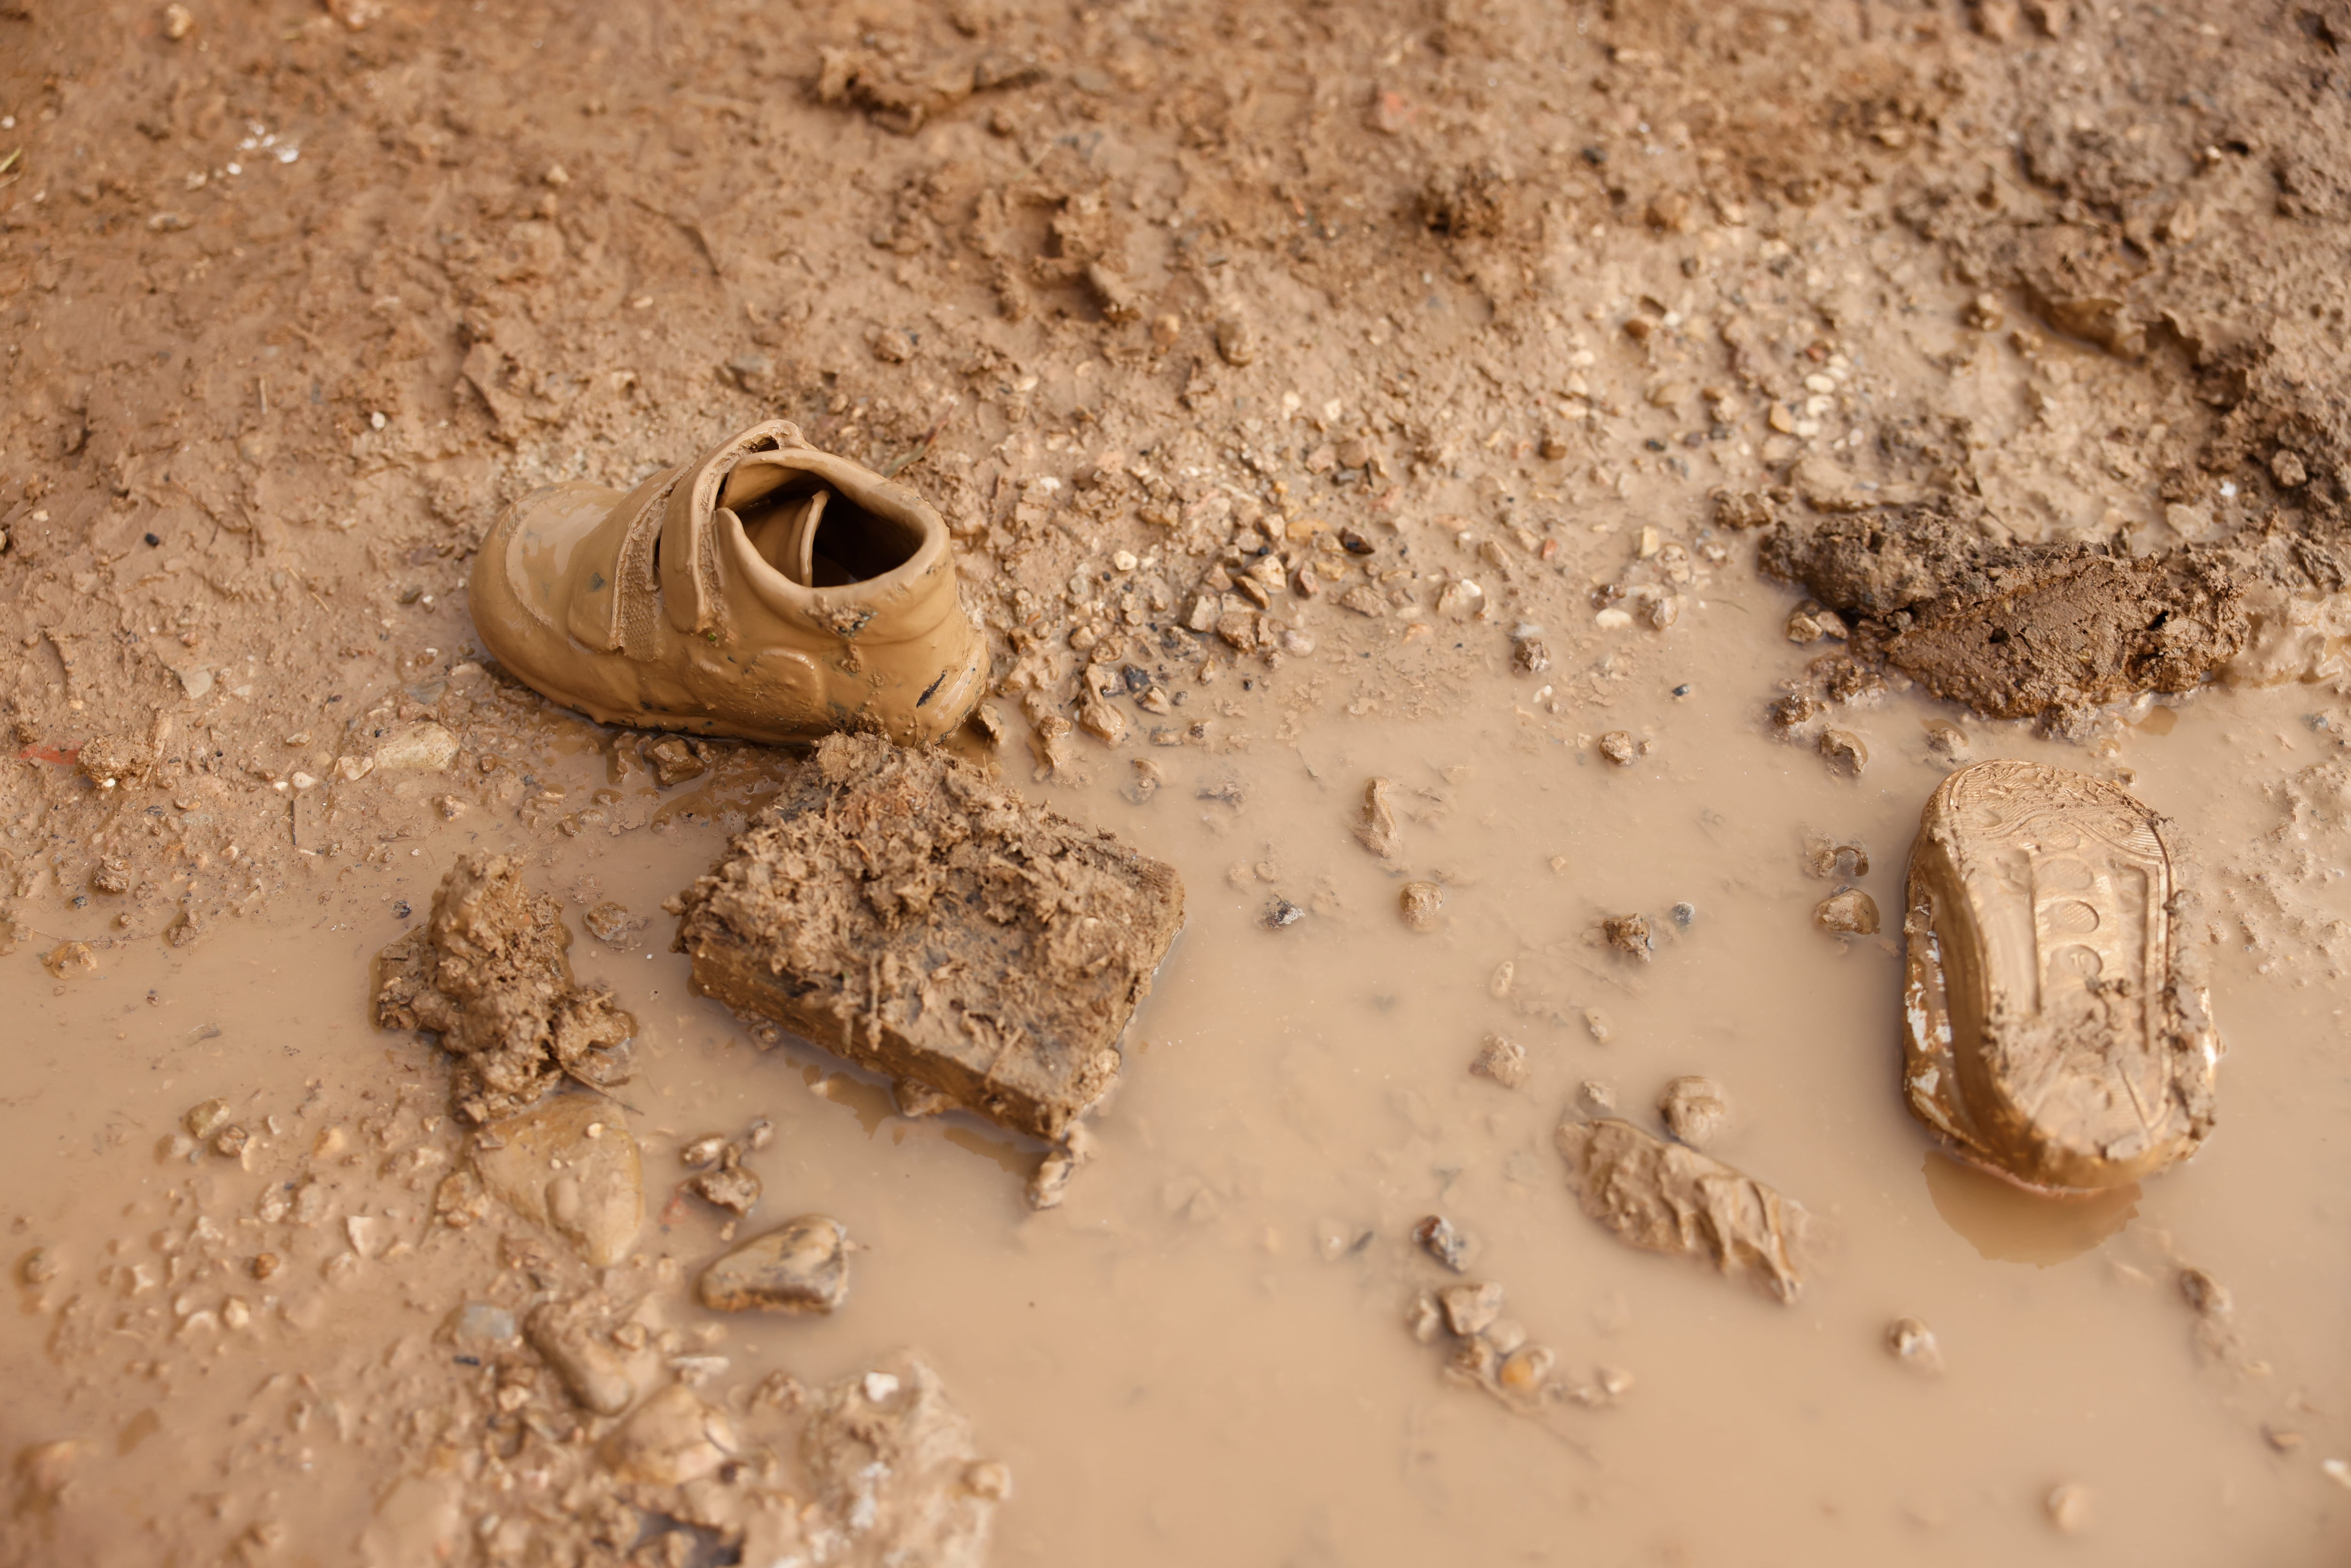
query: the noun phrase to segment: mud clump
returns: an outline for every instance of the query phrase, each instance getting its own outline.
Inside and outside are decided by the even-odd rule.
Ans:
[[[1794,1301],[1802,1291],[1804,1245],[1813,1223],[1803,1207],[1732,1167],[1690,1148],[1667,1142],[1621,1119],[1578,1120],[1571,1116],[1558,1127],[1554,1142],[1568,1164],[1568,1182],[1587,1214],[1626,1242],[1644,1249],[1712,1260],[1723,1273],[1750,1276],[1783,1302]]]
[[[2155,1174],[2194,1153],[2212,1126],[2219,1041],[2212,1025],[2192,919],[2197,904],[2192,874],[2183,874],[2168,822],[2113,784],[2042,764],[1999,759],[1955,771],[1928,801],[1909,867],[1907,923],[1905,1090],[1912,1113],[1971,1162],[2035,1189],[2082,1191],[2114,1187]]]
[[[471,854],[461,857],[436,892],[429,921],[382,950],[377,960],[376,1019],[381,1027],[429,1031],[457,1059],[452,1099],[458,1114],[476,1124],[524,1110],[566,1075],[600,1090],[627,1082],[636,1020],[613,1006],[610,990],[577,985],[565,955],[571,939],[555,898],[531,893],[522,883],[520,862],[507,856]]]
[[[1121,1062],[1116,1042],[1182,922],[1182,888],[1174,870],[1009,790],[975,767],[936,752],[903,749],[873,736],[832,736],[683,900],[679,947],[691,956],[695,988],[745,1012],[770,1019],[862,1066],[935,1089],[990,1122],[1056,1142],[1113,1085]]]
[[[1889,663],[1938,695],[1996,718],[2071,717],[2085,710],[2147,692],[2189,691],[2240,651],[2252,629],[2242,582],[2218,555],[2190,546],[2144,558],[2117,554],[2091,544],[1994,543],[1977,504],[1955,497],[1870,512],[1826,517],[1800,528],[1782,517],[1763,538],[1758,559],[1768,573],[1804,588],[1849,623],[1855,657]]]

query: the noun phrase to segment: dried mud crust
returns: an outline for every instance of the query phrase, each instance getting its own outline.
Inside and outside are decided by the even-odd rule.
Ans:
[[[1113,1084],[1121,1065],[1116,1042],[1182,922],[1182,885],[1172,869],[1009,790],[975,767],[936,751],[905,750],[872,736],[827,737],[791,783],[684,897],[678,948],[691,956],[695,988],[740,1010],[769,1019],[862,1066],[935,1090],[989,1121],[1049,1140],[1061,1140]]]
[[[383,949],[378,957],[375,1015],[381,1027],[428,1030],[456,1058],[451,1101],[461,1115],[475,1124],[524,1110],[567,1075],[601,1090],[628,1081],[635,1019],[613,1006],[610,990],[577,985],[565,953],[571,939],[556,898],[532,893],[522,883],[520,862],[503,855],[463,855],[437,889],[428,922]]]
[[[1872,513],[1824,517],[1802,528],[1779,520],[1760,544],[1759,562],[1766,572],[1802,586],[1851,623],[1855,653],[1883,659],[1940,695],[1997,718],[2066,717],[2143,692],[2179,693],[2192,689],[2241,650],[2251,628],[2240,572],[2212,551],[2189,548],[2137,558],[2084,543],[1994,543],[1979,506],[1945,498]]]

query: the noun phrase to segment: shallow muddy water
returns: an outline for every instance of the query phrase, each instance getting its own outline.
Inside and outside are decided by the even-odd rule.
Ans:
[[[1093,784],[1039,789],[1183,872],[1189,922],[1126,1038],[1126,1069],[1064,1207],[1030,1214],[1020,1189],[1040,1150],[968,1119],[897,1116],[886,1090],[804,1046],[760,1050],[736,1020],[692,993],[660,905],[724,846],[720,811],[762,794],[754,768],[674,791],[665,831],[534,841],[507,825],[436,825],[355,896],[333,876],[185,956],[154,943],[109,952],[97,976],[53,984],[20,953],[8,983],[23,1049],[1,1111],[17,1309],[0,1338],[9,1384],[80,1445],[70,1541],[225,1542],[273,1524],[306,1561],[399,1560],[377,1500],[424,1451],[401,1429],[444,1320],[482,1288],[480,1249],[428,1223],[432,1186],[400,1180],[455,1150],[439,1052],[367,1021],[371,955],[425,913],[440,873],[461,850],[520,848],[576,931],[586,903],[616,899],[649,924],[619,947],[578,936],[571,958],[639,1019],[639,1077],[617,1095],[644,1150],[648,1218],[635,1266],[725,1388],[786,1368],[812,1385],[899,1344],[921,1346],[1015,1479],[997,1545],[1000,1562],[1782,1562],[2187,1561],[2315,1561],[2342,1548],[2351,1504],[2316,1462],[2351,1450],[2338,1317],[2351,1274],[2338,1235],[2351,1082],[2333,1058],[2341,1013],[2322,958],[2263,938],[2279,916],[2212,915],[2216,1010],[2226,1042],[2219,1132],[2192,1164],[2125,1191],[2070,1203],[2032,1198],[1938,1153],[1897,1096],[1900,880],[1918,808],[1949,764],[1928,751],[1928,721],[1963,725],[1970,753],[2130,769],[2139,797],[2178,819],[2214,894],[2292,868],[2291,827],[2257,782],[2322,761],[2337,744],[2304,721],[2309,688],[2211,693],[2127,731],[2105,761],[1899,695],[1860,716],[1871,761],[1857,779],[1760,733],[1750,643],[1709,629],[1769,609],[1761,589],[1714,600],[1667,685],[1613,691],[1609,721],[1655,743],[1626,767],[1499,681],[1440,721],[1266,716],[1230,750],[1154,749],[1166,782],[1139,804],[1113,792],[1134,752],[1090,752]],[[1551,1135],[1588,1081],[1644,1127],[1667,1081],[1687,1073],[1720,1084],[1734,1119],[1712,1152],[1822,1216],[1830,1236],[1792,1306],[1692,1261],[1631,1251],[1578,1210]],[[748,1229],[810,1209],[835,1215],[860,1243],[848,1303],[830,1320],[720,1318],[674,1282],[720,1249],[719,1212],[673,1194],[681,1144],[766,1116],[778,1136],[748,1159],[767,1194]],[[1619,1393],[1527,1416],[1440,1376],[1444,1353],[1405,1329],[1415,1291],[1452,1281],[1407,1236],[1431,1212],[1477,1238],[1468,1277],[1506,1286],[1506,1314],[1558,1354],[1565,1385]],[[1834,886],[1803,868],[1806,831],[1864,846],[1883,935],[1832,937],[1811,916]],[[558,717],[522,765],[550,788],[604,784],[592,730]],[[183,1112],[217,1095],[256,1138],[239,1161],[172,1144]],[[1370,776],[1399,785],[1403,841],[1391,868],[1355,841],[1355,813]],[[2176,1276],[2192,1264],[2234,1294],[2225,1346],[2203,1345]],[[1932,1328],[1947,1370],[1926,1376],[1886,1350],[1887,1323],[1907,1315]],[[1467,1071],[1489,1031],[1521,1043],[1531,1071],[1516,1090]],[[257,1216],[297,1166],[329,1188],[308,1224]],[[1655,936],[1647,964],[1602,944],[1601,917],[1640,912]],[[1444,887],[1441,929],[1413,931],[1396,908],[1407,877]],[[2283,884],[2314,928],[2346,903],[2325,872]],[[2052,1522],[2050,1497],[2082,1488],[2078,1540]],[[152,1488],[158,1472],[216,1477],[185,1496]],[[1308,912],[1280,930],[1263,921],[1276,897]]]

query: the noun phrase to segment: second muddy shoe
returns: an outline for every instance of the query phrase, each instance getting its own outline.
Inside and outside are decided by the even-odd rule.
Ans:
[[[2189,917],[2194,896],[2168,822],[2114,784],[2043,764],[1997,759],[1953,772],[1928,800],[1909,864],[1907,922],[1905,1091],[1912,1112],[1972,1161],[2036,1190],[2084,1191],[2116,1186],[2158,1172],[2194,1152],[2211,1127],[2219,1048]]]
[[[848,459],[810,447],[791,423],[771,420],[729,436],[687,465],[658,473],[627,494],[588,482],[563,483],[528,495],[502,516],[481,545],[471,580],[471,613],[484,643],[512,673],[546,696],[601,721],[776,743],[808,740],[835,730],[872,729],[908,745],[931,740],[960,723],[978,697],[987,670],[987,647],[959,601],[946,525],[921,497]]]

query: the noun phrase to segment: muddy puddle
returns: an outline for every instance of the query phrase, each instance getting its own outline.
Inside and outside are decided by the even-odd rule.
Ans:
[[[431,1222],[434,1184],[457,1149],[439,1052],[368,1022],[366,980],[375,951],[423,918],[442,870],[468,850],[519,852],[534,885],[563,894],[578,978],[608,986],[639,1022],[637,1078],[615,1093],[644,1156],[647,1219],[634,1259],[697,1378],[738,1390],[786,1371],[810,1385],[919,1345],[1018,1487],[997,1523],[999,1561],[1195,1563],[1261,1547],[1291,1563],[1398,1562],[1468,1550],[1489,1561],[1747,1561],[1760,1540],[1811,1563],[2057,1561],[2078,1550],[2051,1510],[2115,1558],[2296,1558],[2338,1528],[2312,1495],[2315,1462],[2351,1444],[2327,1391],[2346,1374],[2332,1329],[2351,1267],[2332,1245],[2346,1098],[2323,955],[2284,956],[2216,912],[2214,1003],[2227,1041],[2221,1129],[2188,1168],[2087,1200],[2035,1199],[1936,1150],[1897,1098],[1899,933],[1830,934],[1813,910],[1842,887],[1894,911],[1918,806],[1950,766],[1928,726],[1961,725],[1969,754],[2084,762],[2084,752],[1902,697],[1860,716],[1870,762],[1857,779],[1762,734],[1746,644],[1703,630],[1652,688],[1616,691],[1609,721],[1652,743],[1628,763],[1499,685],[1443,721],[1314,717],[1217,753],[1161,749],[1155,792],[1036,787],[1182,872],[1189,922],[1128,1035],[1123,1082],[1094,1121],[1099,1150],[1056,1211],[1030,1213],[1021,1191],[1041,1147],[960,1114],[909,1120],[883,1084],[791,1042],[768,1049],[689,987],[660,904],[709,861],[768,785],[758,762],[672,793],[661,831],[543,838],[459,820],[411,841],[360,895],[330,873],[192,958],[153,943],[109,951],[95,976],[14,988],[19,1018],[5,1161],[17,1310],[0,1343],[11,1385],[75,1436],[67,1539],[359,1541],[368,1562],[470,1521],[426,1511],[389,1536],[386,1476],[433,1473],[434,1367],[461,1354],[444,1324],[485,1290],[486,1248]],[[1628,1249],[1579,1211],[1552,1136],[1563,1113],[1614,1113],[1651,1129],[1667,1083],[1697,1073],[1719,1085],[1729,1119],[1708,1150],[1804,1205],[1825,1236],[1792,1305],[1690,1261]],[[2345,913],[2340,878],[2286,879],[2294,827],[2230,756],[2288,777],[2340,749],[2293,688],[2225,693],[2157,710],[2095,760],[2185,826],[2223,886],[2285,886],[2314,929]],[[862,1242],[847,1301],[830,1317],[724,1316],[692,1304],[682,1281],[723,1249],[724,1211],[678,1195],[683,1144],[764,1119],[774,1139],[744,1159],[766,1190],[757,1221],[821,1210]],[[1443,1379],[1404,1321],[1417,1291],[1455,1282],[1409,1237],[1434,1212],[1470,1238],[1467,1278],[1503,1283],[1509,1312],[1582,1394],[1531,1417]],[[518,763],[558,788],[601,783],[598,731],[556,717]],[[234,1158],[190,1144],[183,1116],[215,1096],[253,1140]],[[1367,779],[1391,780],[1399,831],[1384,862],[1355,833]],[[2191,1265],[2231,1292],[2229,1320],[2210,1334],[2178,1282]],[[1807,834],[1864,852],[1866,874],[1812,874]],[[1517,1086],[1469,1069],[1491,1034],[1523,1048]],[[1931,1331],[1939,1373],[1886,1348],[1899,1318]],[[1436,930],[1415,930],[1398,906],[1409,880],[1442,889]],[[1601,922],[1635,913],[1649,925],[1646,961],[1604,940]],[[1722,625],[1768,607],[1760,589],[1708,606]],[[157,1491],[156,1473],[214,1476],[194,1497]]]

